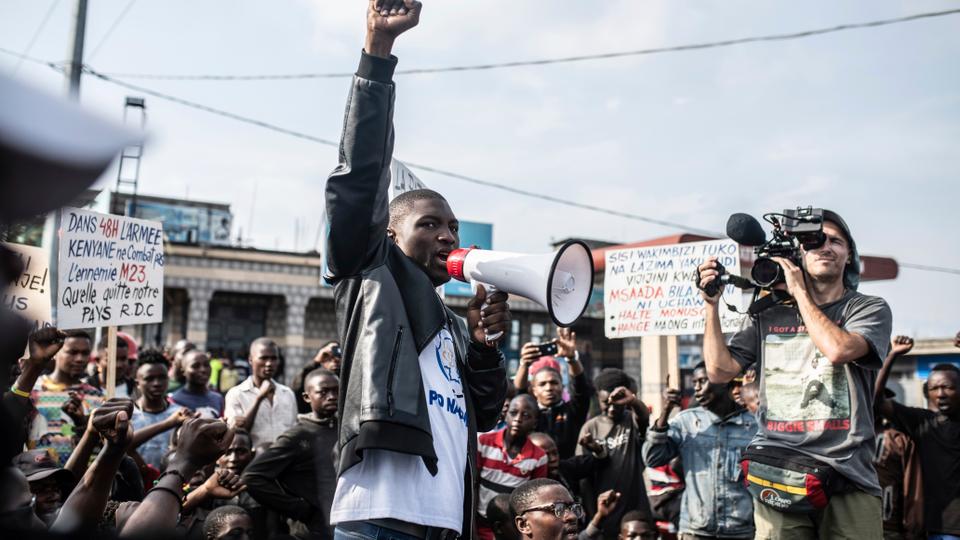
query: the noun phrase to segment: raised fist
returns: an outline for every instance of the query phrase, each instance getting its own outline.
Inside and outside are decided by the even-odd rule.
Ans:
[[[367,19],[368,34],[374,34],[389,38],[394,38],[418,24],[422,5],[419,1],[407,0],[370,0]]]
[[[908,353],[914,346],[914,341],[911,337],[899,335],[894,338],[891,343],[891,350],[895,356],[901,356]]]
[[[63,332],[54,327],[45,327],[32,332],[29,337],[29,355],[28,362],[32,364],[36,364],[40,367],[45,367],[49,362],[62,347],[66,336]]]
[[[90,423],[94,429],[108,445],[124,450],[133,442],[133,425],[131,421],[133,413],[133,402],[125,398],[114,398],[105,402],[92,413]]]

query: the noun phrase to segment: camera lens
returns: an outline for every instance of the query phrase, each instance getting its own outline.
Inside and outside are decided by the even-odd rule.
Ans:
[[[776,262],[769,258],[763,257],[759,257],[754,263],[751,274],[753,281],[762,287],[768,287],[775,283],[780,277],[781,268]]]

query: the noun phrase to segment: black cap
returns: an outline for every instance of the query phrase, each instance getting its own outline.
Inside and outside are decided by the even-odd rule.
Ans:
[[[54,475],[60,483],[73,481],[73,476],[70,471],[60,468],[47,450],[38,449],[36,450],[29,450],[18,455],[14,460],[14,464],[24,475],[29,482],[39,481]]]

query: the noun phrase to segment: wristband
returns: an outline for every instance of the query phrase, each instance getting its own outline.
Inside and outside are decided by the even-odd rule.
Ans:
[[[184,485],[188,484],[187,480],[182,473],[175,469],[169,469],[160,474],[160,476],[153,482],[156,487],[160,480],[164,478],[164,476],[171,475],[176,475],[179,480],[178,485]]]
[[[177,493],[174,489],[164,486],[154,486],[149,492],[160,491],[166,492],[170,494],[177,500],[182,508],[183,502],[181,495]]]
[[[26,398],[30,398],[30,393],[25,391],[21,390],[15,384],[13,385],[12,385],[10,389],[15,395]]]

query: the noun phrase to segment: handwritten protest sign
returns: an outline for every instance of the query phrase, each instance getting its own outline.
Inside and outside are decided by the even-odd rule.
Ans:
[[[9,243],[4,245],[18,255],[23,267],[23,271],[18,277],[2,294],[2,305],[17,313],[33,323],[35,329],[51,325],[51,297],[49,268],[47,252],[42,248]]]
[[[153,323],[162,322],[164,249],[162,223],[114,215],[108,215],[72,208],[63,208],[61,216],[61,234],[58,267],[57,311],[58,327],[62,329]]]
[[[716,256],[729,273],[739,274],[740,258],[738,244],[729,240],[721,240],[660,246],[631,248],[607,252],[604,287],[605,335],[609,338],[620,338],[644,336],[700,334],[704,333],[704,318],[705,304],[694,282],[697,267],[708,257]],[[741,328],[742,316],[721,308],[721,323],[724,333]],[[729,285],[724,292],[724,300],[743,311],[743,294]]]

